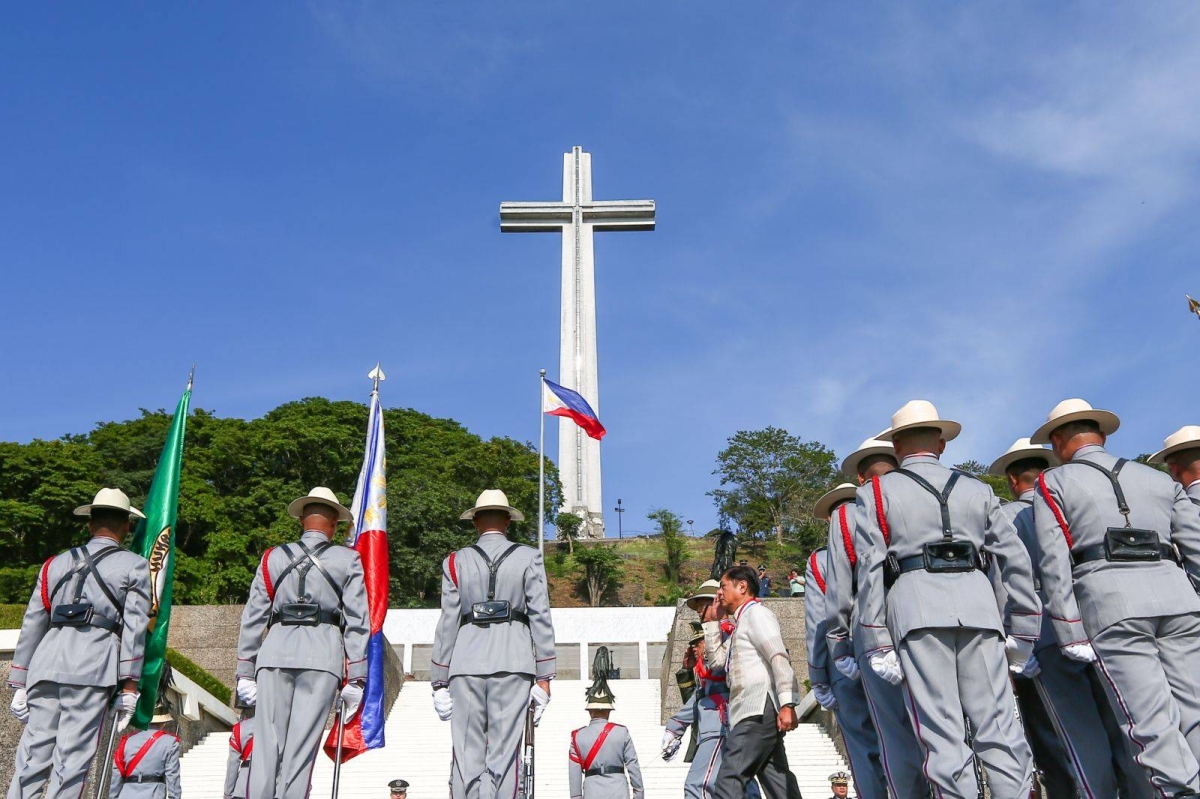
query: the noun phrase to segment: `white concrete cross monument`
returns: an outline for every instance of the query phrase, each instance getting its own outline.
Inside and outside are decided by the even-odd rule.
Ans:
[[[564,155],[562,202],[502,202],[500,208],[501,230],[505,232],[562,232],[561,334],[559,383],[580,393],[599,415],[593,231],[653,231],[655,224],[655,204],[653,200],[592,201],[591,155],[577,146]],[[599,538],[604,536],[601,472],[600,442],[590,438],[569,419],[561,418],[558,465],[564,493],[562,510],[584,518],[583,535]]]

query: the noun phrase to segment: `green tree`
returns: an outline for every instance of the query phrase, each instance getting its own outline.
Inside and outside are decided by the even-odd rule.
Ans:
[[[719,453],[714,474],[720,476],[720,488],[709,492],[722,518],[734,522],[745,534],[764,537],[773,531],[777,544],[783,544],[785,535],[807,539],[821,537],[820,525],[813,521],[811,511],[816,501],[837,478],[838,469],[834,453],[818,442],[806,442],[783,429],[770,426],[761,430],[740,431],[728,440],[726,448]]]
[[[970,460],[955,465],[954,468],[964,472],[988,484],[999,498],[1006,500],[1014,499],[1006,478],[989,474],[987,465],[975,460]]]
[[[686,539],[683,533],[683,518],[668,509],[653,509],[647,514],[647,519],[654,523],[656,532],[664,546],[663,572],[666,579],[671,585],[678,585],[681,577],[681,569],[687,553]]]
[[[590,607],[598,607],[606,596],[616,590],[623,572],[621,558],[612,547],[602,542],[598,541],[592,544],[582,545],[574,555],[574,559],[584,570],[583,584]]]
[[[556,527],[559,540],[565,541],[568,546],[569,555],[574,553],[574,541],[577,539],[584,520],[576,514],[567,512],[558,514],[556,522]]]

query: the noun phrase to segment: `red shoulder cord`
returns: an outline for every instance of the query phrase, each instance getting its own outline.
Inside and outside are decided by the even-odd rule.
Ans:
[[[265,588],[269,599],[273,604],[275,595],[275,589],[269,571],[268,563],[270,555],[273,550],[272,546],[265,551],[261,561],[261,566],[264,578]]]
[[[448,563],[448,569],[452,582],[456,588],[458,587],[457,576],[455,561],[456,551],[449,554]]]
[[[826,582],[820,572],[817,560],[817,552],[814,551],[810,556],[810,567],[817,582],[820,591],[824,594],[826,590]]]
[[[51,609],[51,600],[48,583],[49,571],[50,566],[55,556],[52,556],[45,561],[41,571],[41,597],[44,608],[48,613]]]
[[[873,476],[872,481],[876,510],[877,520],[884,540],[885,546],[890,544],[890,534],[883,505],[883,499],[880,480],[879,476]]]
[[[850,532],[846,516],[846,505],[849,503],[844,503],[838,510],[840,527],[843,539],[844,547],[847,554],[851,567],[854,568],[857,560],[851,533]]]
[[[1053,513],[1062,531],[1069,551],[1073,547],[1073,539],[1067,522],[1061,510],[1051,495],[1046,485],[1043,472],[1038,475],[1038,488],[1040,493]]]
[[[571,744],[570,761],[582,764],[582,757],[579,751],[577,740],[577,735],[580,730],[576,730],[571,733]]]

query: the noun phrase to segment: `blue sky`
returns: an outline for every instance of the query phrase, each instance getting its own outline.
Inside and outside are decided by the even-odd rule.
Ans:
[[[596,199],[655,198],[657,231],[596,237],[606,508],[623,498],[628,528],[643,529],[646,510],[664,505],[710,528],[713,457],[735,430],[774,424],[847,453],[907,399],[923,396],[966,427],[947,457],[987,461],[1035,428],[1059,399],[1080,395],[1123,416],[1110,447],[1128,456],[1152,450],[1179,425],[1198,422],[1200,320],[1187,317],[1183,292],[1199,296],[1200,6],[1182,3],[1147,6],[928,3],[913,7],[779,3],[429,4],[315,2],[161,7],[41,6],[10,9],[0,30],[0,268],[4,289],[0,439],[52,438],[174,403],[192,361],[197,363],[196,405],[249,418],[300,396],[366,399],[366,372],[379,359],[389,374],[384,401],[458,419],[478,433],[537,440],[537,368],[558,372],[558,237],[500,235],[498,202],[558,198],[562,152],[579,143],[592,153]]]

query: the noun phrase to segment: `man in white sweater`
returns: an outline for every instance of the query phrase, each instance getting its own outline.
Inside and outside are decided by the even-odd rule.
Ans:
[[[724,667],[730,692],[729,713],[730,731],[719,775],[714,787],[716,799],[743,799],[748,782],[757,776],[766,799],[801,799],[798,785],[789,768],[783,744],[783,735],[797,726],[798,720],[795,710],[799,690],[776,616],[757,600],[758,580],[753,570],[746,566],[736,566],[723,573],[716,600],[702,613],[706,637],[705,658],[709,668]],[[734,624],[733,634],[724,642],[720,626],[726,617]]]

